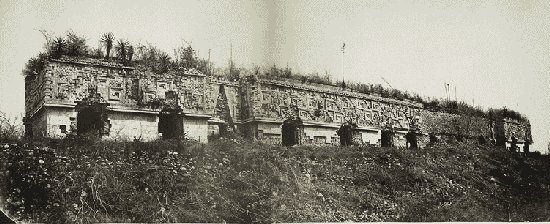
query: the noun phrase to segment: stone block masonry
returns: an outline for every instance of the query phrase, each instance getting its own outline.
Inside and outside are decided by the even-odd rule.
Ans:
[[[138,64],[134,67],[128,67],[113,62],[91,59],[77,59],[64,56],[60,59],[48,59],[43,70],[37,76],[25,78],[25,119],[28,135],[55,138],[61,138],[69,134],[95,133],[105,139],[149,141],[160,138],[188,138],[207,143],[209,135],[224,134],[228,131],[271,144],[281,144],[284,138],[300,144],[340,144],[340,137],[336,133],[343,123],[354,125],[353,142],[358,144],[406,146],[405,134],[413,130],[418,137],[421,147],[429,142],[429,135],[446,136],[460,136],[468,139],[493,137],[488,119],[425,111],[422,104],[406,100],[397,100],[353,92],[336,87],[316,84],[298,83],[288,80],[242,79],[238,82],[226,80],[222,77],[207,76],[194,69],[175,69],[162,74],[156,74]],[[529,124],[511,121],[496,121],[493,131],[502,143],[511,138],[510,133],[515,132],[521,142],[531,141]],[[292,128],[292,133],[285,133],[284,122],[300,125]]]
[[[145,113],[122,111],[112,111],[108,116],[108,121],[111,126],[109,135],[106,136],[107,139],[116,140],[121,140],[132,141],[134,138],[146,141],[151,141],[158,137],[158,125],[159,119],[158,114],[150,113]]]

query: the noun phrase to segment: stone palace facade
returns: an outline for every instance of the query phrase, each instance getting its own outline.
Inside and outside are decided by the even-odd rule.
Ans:
[[[42,72],[25,80],[25,123],[27,135],[37,137],[62,138],[71,134],[90,134],[113,140],[138,140],[149,141],[159,138],[189,138],[206,143],[209,137],[234,131],[248,138],[279,145],[285,138],[296,144],[339,144],[338,129],[345,123],[353,124],[354,142],[358,144],[405,146],[405,137],[412,129],[418,137],[420,146],[427,144],[431,135],[439,138],[458,135],[473,139],[481,136],[488,139],[495,138],[502,143],[510,141],[511,133],[515,132],[520,144],[532,141],[529,124],[508,120],[498,121],[491,127],[491,122],[483,118],[467,117],[424,110],[422,103],[405,100],[399,100],[358,93],[332,86],[311,83],[303,84],[293,80],[268,80],[251,77],[237,81],[226,80],[222,77],[207,76],[194,69],[176,69],[160,75],[139,66],[129,68],[118,63],[95,59],[77,59],[64,56],[60,59],[48,59]]]

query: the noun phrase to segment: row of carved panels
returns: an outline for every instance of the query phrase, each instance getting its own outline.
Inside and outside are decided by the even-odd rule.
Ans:
[[[278,119],[286,119],[290,117],[298,116],[305,121],[313,121],[329,123],[342,123],[348,121],[352,121],[361,126],[370,125],[384,127],[390,126],[396,128],[408,128],[414,118],[414,114],[410,114],[409,116],[398,116],[395,113],[372,110],[348,110],[344,111],[314,110],[309,110],[302,108],[297,111],[291,107],[278,107],[274,105],[265,104],[261,107],[254,106],[253,111],[255,117],[266,117]],[[415,115],[419,113],[419,111],[415,111]]]
[[[105,95],[109,95],[109,100],[122,100],[123,95],[128,98],[136,99],[140,97],[138,93],[140,91],[150,93],[154,93],[156,98],[160,95],[164,95],[164,92],[171,88],[176,88],[181,92],[187,92],[200,93],[204,92],[202,84],[190,85],[172,85],[172,83],[161,82],[157,82],[153,80],[141,79],[133,79],[117,77],[113,78],[93,77],[89,79],[76,76],[69,80],[69,76],[63,75],[56,76],[46,76],[45,80],[46,92],[54,93],[52,97],[70,100],[80,100],[87,95],[88,87],[92,84],[97,85],[99,92],[109,92],[112,94],[102,94]],[[108,87],[108,91],[104,89]],[[169,89],[168,85],[171,85]]]
[[[310,89],[295,88],[290,86],[282,86],[275,84],[262,83],[259,89],[262,93],[271,93],[269,92],[277,93],[281,93],[285,94],[294,95],[299,98],[315,98],[319,97],[334,100],[346,98],[349,100],[351,100],[362,97],[350,96],[344,96],[331,91],[332,90],[327,89],[327,91]],[[405,102],[395,100],[395,104],[399,104],[408,105],[411,103]],[[390,103],[392,102],[387,102]]]
[[[350,108],[344,108],[339,110],[325,109],[320,109],[313,107],[306,107],[286,106],[282,106],[274,104],[269,104],[265,103],[260,105],[258,104],[255,105],[254,108],[258,108],[258,113],[266,113],[269,111],[278,112],[284,108],[295,107],[301,110],[312,111],[323,111],[341,113],[347,114],[351,114],[364,111],[365,112],[375,112],[380,114],[384,114],[392,117],[399,118],[403,118],[414,117],[420,113],[420,109],[412,108],[414,109],[408,108],[407,110],[389,109],[391,108],[381,109],[372,109]]]
[[[338,111],[344,108],[376,109],[381,110],[395,109],[404,112],[410,110],[410,107],[403,105],[398,105],[368,100],[345,97],[328,94],[322,94],[315,92],[300,91],[301,94],[294,95],[287,92],[267,91],[262,91],[261,98],[257,93],[255,99],[257,102],[273,104],[283,106],[287,106],[291,105],[293,106],[333,110]]]
[[[80,66],[66,66],[64,67],[57,67],[53,70],[55,76],[59,79],[57,83],[72,83],[67,79],[70,77],[84,77],[84,79],[92,79],[92,77],[99,76],[107,77],[107,74],[114,79],[120,81],[113,81],[114,84],[110,87],[117,88],[122,88],[121,78],[116,75],[122,75],[121,71],[113,71],[117,69],[99,69],[99,71],[92,69],[80,69]],[[271,85],[261,85],[262,90],[268,90],[277,93],[283,94],[287,93],[298,97],[298,101],[296,103],[303,107],[303,104],[300,99],[306,97],[322,97],[335,100],[345,100],[344,104],[354,104],[349,98],[337,96],[333,94],[329,94],[307,91],[291,88],[287,88]],[[199,89],[203,89],[204,79],[203,77],[186,76],[171,76],[168,78],[174,78],[173,80],[177,86],[185,86],[188,88]],[[148,80],[144,87],[144,91],[149,92],[153,92],[163,84],[156,83],[154,77],[159,75],[151,75],[151,80]],[[326,104],[327,107],[341,107],[340,104]],[[366,105],[362,108],[367,108],[370,106]],[[163,75],[162,78],[166,78]],[[359,103],[359,104],[361,108],[361,103]]]
[[[67,64],[58,64],[51,69],[49,67],[45,72],[54,76],[59,77],[67,76],[72,77],[76,76],[89,78],[92,77],[104,77],[113,78],[117,77],[134,78],[144,78],[153,80],[173,82],[175,83],[178,82],[182,83],[185,82],[193,82],[202,83],[206,80],[201,76],[191,75],[184,73],[187,75],[165,74],[156,74],[149,71],[138,71],[140,70],[133,71],[120,68],[85,67],[77,66]],[[136,75],[129,75],[134,74]]]
[[[81,80],[91,81],[95,78],[99,82],[107,82],[112,89],[118,88],[122,89],[124,80],[115,72],[108,71],[108,69],[97,71],[93,70],[87,70],[85,71],[78,68],[67,66],[69,67],[58,67],[53,70],[53,76],[56,77],[56,84],[73,84],[76,86],[85,81]],[[183,86],[188,89],[201,90],[204,88],[204,79],[200,79],[203,77],[187,77],[185,76],[180,78],[179,82],[172,83],[172,85]],[[339,100],[337,96],[329,94],[322,94],[288,88],[276,88],[275,93],[280,92],[283,94],[286,92],[300,97],[305,96],[315,96],[315,95],[327,97],[331,99]],[[139,79],[143,81],[139,88],[146,92],[157,92],[159,88],[166,88],[167,82],[158,82],[154,79]],[[336,104],[324,103],[329,110],[331,107],[340,108],[340,104]],[[293,103],[303,106],[303,102],[299,98]],[[345,101],[344,104],[351,104],[348,98],[341,98]],[[125,96],[138,96],[127,91]],[[109,79],[105,74],[111,74]],[[263,85],[263,89],[270,87]],[[59,94],[62,96],[71,94]],[[118,93],[112,96],[120,95]],[[367,108],[370,106],[364,106]],[[273,85],[270,90],[272,90]]]
[[[340,96],[328,93],[324,93],[304,90],[300,89],[288,88],[276,86],[270,86],[262,85],[261,91],[262,95],[268,95],[266,96],[272,95],[276,97],[277,96],[293,96],[297,98],[323,98],[328,99],[335,100],[343,98],[348,99],[347,97]]]
[[[371,113],[375,116],[377,116],[373,114],[384,115],[393,118],[412,118],[420,113],[420,109],[396,106],[374,107],[379,109],[367,109],[348,107],[350,108],[329,109],[331,108],[324,109],[320,109],[320,107],[302,106],[296,106],[302,110],[311,111],[312,114],[316,111],[324,111],[332,113],[340,113],[345,114],[350,117],[355,116],[352,114],[363,113]],[[281,117],[282,113],[281,112],[282,108],[293,107],[297,105],[293,105],[289,106],[272,103],[265,103],[261,104],[256,103],[254,107],[254,114],[274,114],[273,117]]]
[[[214,109],[218,92],[218,88],[212,88],[212,85],[205,85],[210,88],[205,89],[204,77],[186,76],[180,76],[171,81],[158,81],[153,74],[150,79],[133,79],[125,77],[120,71],[106,69],[102,69],[74,66],[67,66],[67,64],[56,64],[51,70],[48,68],[42,81],[40,76],[31,83],[30,89],[39,90],[38,85],[43,84],[44,89],[39,91],[48,98],[52,98],[70,101],[74,101],[81,100],[88,95],[88,90],[90,86],[97,86],[99,93],[106,99],[117,101],[126,101],[130,99],[135,100],[141,99],[145,101],[158,98],[164,98],[165,91],[174,90],[181,94],[180,103],[185,108],[207,108]],[[234,96],[229,98],[231,102],[235,102],[238,97],[236,90]],[[39,101],[34,97],[28,97],[30,102]]]
[[[182,91],[183,93],[178,94],[179,105],[183,109],[205,109],[208,111],[212,111],[216,105],[216,101],[209,99],[209,101],[205,102],[205,96],[201,94],[194,93],[190,91]],[[81,100],[88,95],[84,93],[88,90],[85,87],[80,90],[78,95],[72,94],[69,93],[74,93],[73,89],[66,85],[61,85],[57,92],[53,91],[45,91],[48,97],[49,98],[53,98],[69,100]],[[111,101],[119,101],[126,104],[131,103],[135,104],[136,101],[129,100],[124,98],[124,93],[119,89],[108,88],[107,86],[100,83],[97,87],[98,87],[98,92],[102,97]],[[149,92],[143,92],[143,97],[142,102],[145,104],[155,101],[158,98],[165,99],[165,94],[159,95],[158,96],[159,92],[147,93]],[[217,97],[217,93],[215,96]]]
[[[64,64],[61,66],[57,65],[51,70],[46,71],[46,78],[50,77],[56,79],[56,83],[62,84],[65,83],[71,83],[71,80],[78,79],[92,80],[95,79],[110,79],[113,83],[114,87],[121,87],[122,81],[124,79],[132,79],[138,77],[127,77],[125,71],[120,69],[104,68],[94,68],[96,67],[80,69],[80,66],[75,66]],[[187,76],[182,76],[184,77],[173,78],[169,80],[165,80],[164,83],[171,82],[179,86],[186,86],[189,88],[196,85],[202,85],[204,81],[203,77]],[[151,78],[144,78],[150,83],[156,84],[157,81],[159,83],[167,77],[153,74],[154,75],[147,76]]]

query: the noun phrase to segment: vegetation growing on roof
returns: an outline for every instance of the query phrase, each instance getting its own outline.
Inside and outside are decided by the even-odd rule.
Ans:
[[[229,68],[213,68],[212,63],[205,59],[199,58],[192,46],[192,42],[186,42],[174,49],[173,59],[169,54],[149,43],[145,45],[140,43],[134,45],[121,37],[116,43],[114,34],[110,32],[104,34],[101,39],[103,47],[95,49],[86,45],[86,38],[69,29],[64,36],[53,37],[53,33],[41,30],[45,38],[44,51],[33,57],[27,62],[22,72],[25,77],[31,79],[42,71],[45,61],[49,58],[59,58],[63,55],[74,57],[86,57],[106,60],[119,62],[128,66],[133,66],[141,70],[149,70],[158,74],[166,73],[170,70],[179,70],[183,68],[195,68],[207,76],[225,76],[230,80],[235,81],[245,78],[249,81],[251,76],[263,79],[282,80],[294,80],[304,83],[313,83],[334,86],[361,93],[402,100],[407,100],[422,103],[425,109],[435,112],[442,112],[454,114],[481,117],[494,120],[508,118],[523,122],[528,122],[527,118],[519,113],[508,108],[484,110],[480,107],[475,107],[463,102],[452,101],[423,97],[416,93],[411,93],[391,88],[386,88],[379,84],[369,84],[347,81],[334,81],[330,73],[320,74],[318,72],[305,74],[294,71],[290,68],[273,67],[261,67],[256,65],[249,69],[235,67],[233,61],[229,62]],[[106,54],[103,59],[104,49]],[[111,53],[115,54],[111,58]],[[110,51],[114,48],[114,52]]]

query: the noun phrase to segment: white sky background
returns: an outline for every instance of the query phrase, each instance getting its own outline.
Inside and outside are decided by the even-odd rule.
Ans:
[[[527,115],[531,122],[534,142],[532,149],[545,152],[550,139],[550,75],[550,1],[472,1],[468,3],[461,1],[243,1],[188,1],[0,1],[0,110],[16,115],[24,112],[24,79],[21,72],[27,60],[40,52],[45,41],[39,29],[54,31],[56,36],[63,35],[70,29],[88,38],[87,45],[97,47],[100,35],[112,31],[116,39],[124,38],[135,44],[149,42],[173,56],[173,49],[190,40],[201,58],[207,58],[211,48],[211,60],[218,66],[227,66],[231,41],[233,45],[233,58],[237,66],[249,68],[254,65],[286,67],[304,73],[329,71],[335,79],[342,80],[342,42],[346,43],[345,64],[345,80],[387,85],[380,77],[385,78],[394,88],[436,98],[445,97],[444,83],[450,83],[453,99],[456,86],[458,100],[493,108],[506,107]]]

